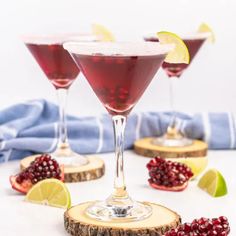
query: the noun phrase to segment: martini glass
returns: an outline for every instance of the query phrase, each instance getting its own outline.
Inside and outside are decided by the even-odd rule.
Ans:
[[[165,72],[170,79],[169,80],[170,103],[172,111],[172,116],[170,124],[169,124],[166,132],[164,135],[153,140],[153,143],[160,146],[173,147],[181,147],[190,145],[194,142],[182,134],[177,127],[177,123],[176,114],[174,106],[174,92],[173,85],[174,79],[181,77],[183,73],[189,66],[200,49],[209,36],[209,33],[196,33],[182,38],[188,49],[190,56],[190,64],[178,63],[171,63],[163,62],[162,67]],[[153,42],[157,42],[160,40],[155,36],[151,35],[143,38],[146,41]]]
[[[173,45],[162,45],[155,43],[139,42],[141,43],[98,43],[75,43],[69,42],[64,44],[64,48],[69,51],[86,78],[93,90],[112,118],[114,130],[115,144],[115,159],[116,165],[115,170],[114,189],[112,194],[104,201],[97,202],[89,207],[86,212],[89,216],[103,221],[115,220],[124,222],[144,219],[152,213],[151,207],[147,204],[135,201],[127,193],[124,175],[123,150],[124,150],[124,135],[127,117],[134,106],[140,98],[158,70],[165,58],[167,53],[173,49]]]
[[[94,37],[84,34],[69,34],[65,35],[57,35],[37,36],[23,37],[24,42],[27,47],[45,74],[48,79],[54,87],[57,93],[58,100],[59,106],[59,112],[58,135],[57,146],[56,150],[51,154],[60,164],[64,164],[66,166],[78,166],[87,164],[88,162],[87,158],[76,153],[71,150],[68,140],[66,121],[66,107],[68,92],[70,87],[78,76],[80,71],[68,52],[68,51],[63,48],[63,42],[68,39],[72,40],[81,41],[94,41]]]

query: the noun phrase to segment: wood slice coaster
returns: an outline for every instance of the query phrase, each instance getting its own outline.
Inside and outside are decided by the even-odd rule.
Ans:
[[[183,147],[165,147],[156,145],[152,143],[153,137],[149,138],[146,138],[138,140],[134,143],[134,151],[138,154],[143,156],[150,157],[160,156],[164,158],[170,158],[191,157],[205,157],[207,154],[208,147],[206,143],[202,141],[196,140],[194,140],[192,145],[187,146]]]
[[[65,182],[69,183],[74,182],[79,182],[92,180],[97,179],[103,176],[105,172],[105,165],[103,160],[97,157],[91,156],[87,158],[89,160],[88,164],[78,167],[65,167],[64,170],[65,178]],[[20,164],[20,168],[23,169],[27,168],[30,164],[38,155],[34,155],[25,158],[21,160]]]
[[[152,203],[148,203],[152,208],[153,212],[150,217],[141,221],[128,222],[124,222],[120,223],[116,221],[108,221],[110,222],[100,221],[96,220],[89,217],[85,214],[85,210],[94,202],[86,202],[73,207],[66,211],[64,215],[64,224],[66,231],[70,234],[74,236],[89,236],[87,235],[96,236],[104,236],[102,235],[111,236],[161,236],[170,229],[177,227],[181,223],[181,219],[178,214],[163,206]]]

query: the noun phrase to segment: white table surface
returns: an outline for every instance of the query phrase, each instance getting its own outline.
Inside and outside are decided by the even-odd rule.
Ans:
[[[196,181],[191,182],[185,191],[176,193],[160,191],[150,188],[147,184],[147,170],[145,166],[149,159],[137,155],[130,151],[125,151],[125,160],[126,178],[129,192],[135,199],[154,202],[162,204],[172,209],[177,212],[182,216],[183,222],[192,220],[201,216],[210,217],[216,217],[223,215],[228,216],[231,227],[231,235],[236,235],[236,224],[234,224],[236,217],[236,151],[209,151],[209,167],[219,169],[225,177],[228,185],[228,195],[220,198],[213,198],[198,188]],[[23,201],[24,197],[11,189],[8,178],[12,174],[17,173],[19,166],[19,161],[0,164],[0,235],[7,236],[23,235],[26,236],[59,236],[67,235],[63,225],[63,216],[64,210],[51,207],[32,204]],[[98,155],[106,161],[106,172],[105,176],[98,180],[87,182],[68,184],[72,199],[73,205],[86,201],[98,199],[103,199],[110,193],[112,189],[114,162],[114,157],[112,153]]]

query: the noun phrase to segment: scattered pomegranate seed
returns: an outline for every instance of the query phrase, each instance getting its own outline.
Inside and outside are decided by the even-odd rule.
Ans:
[[[210,219],[202,217],[203,218],[193,220],[193,222],[191,223],[185,223],[179,226],[175,229],[171,229],[171,230],[164,234],[164,236],[225,236],[229,235],[230,231],[228,220],[225,216],[220,216],[222,217]]]

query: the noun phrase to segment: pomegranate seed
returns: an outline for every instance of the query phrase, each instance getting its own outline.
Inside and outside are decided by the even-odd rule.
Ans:
[[[161,186],[160,190],[161,189],[166,190],[176,189],[176,186],[180,187],[183,186],[187,186],[186,184],[193,175],[191,169],[184,164],[163,159],[159,157],[155,157],[157,158],[152,159],[147,165],[149,172],[150,179],[148,180],[151,186]]]
[[[21,184],[24,180],[30,180],[32,184],[35,184],[40,181],[47,178],[54,178],[61,179],[61,171],[59,167],[59,164],[55,161],[57,160],[52,159],[51,156],[47,154],[43,154],[35,159],[30,165],[29,167],[19,174],[16,178],[17,183]]]
[[[228,221],[226,217],[222,216],[221,217],[212,219],[205,218],[203,217],[199,219],[195,219],[192,223],[185,223],[179,226],[175,229],[170,230],[163,235],[168,236],[225,236],[229,235],[230,229]]]

